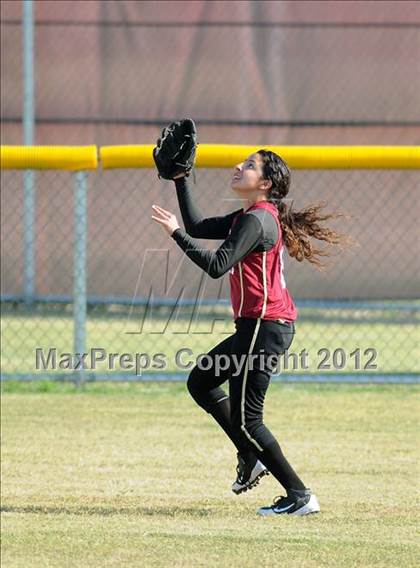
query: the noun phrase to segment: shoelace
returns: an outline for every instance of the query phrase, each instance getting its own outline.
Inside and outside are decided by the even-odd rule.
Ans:
[[[274,498],[272,507],[277,507],[285,503],[285,502],[289,503],[296,502],[299,496],[300,495],[292,494],[291,495],[283,496],[278,496]],[[305,491],[305,495],[302,494],[302,497],[308,495]],[[309,496],[310,494],[310,490],[306,490],[309,491]]]
[[[238,482],[242,483],[243,479],[245,462],[242,458],[238,457],[238,463],[236,467],[237,477]]]
[[[278,507],[281,503],[281,502],[286,500],[289,498],[286,496],[276,496],[273,501],[273,503],[272,507]]]

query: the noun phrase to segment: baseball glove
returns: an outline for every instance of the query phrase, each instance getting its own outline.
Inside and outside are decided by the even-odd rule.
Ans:
[[[188,177],[195,163],[197,140],[197,132],[195,124],[193,120],[189,118],[174,122],[162,130],[162,136],[157,140],[157,144],[153,151],[153,156],[158,172],[158,177],[169,180],[182,173]]]

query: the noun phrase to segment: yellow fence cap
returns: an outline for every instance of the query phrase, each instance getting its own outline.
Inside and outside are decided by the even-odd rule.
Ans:
[[[397,169],[420,169],[420,146],[297,146],[198,144],[196,166],[202,168],[232,168],[251,154],[262,148],[268,149],[280,155],[292,169],[369,169],[374,170]],[[1,146],[1,169],[89,170],[98,168],[98,155],[97,146]],[[152,152],[155,144],[140,145],[103,146],[99,150],[102,169],[155,168]]]
[[[98,164],[97,148],[94,144],[89,146],[1,146],[0,155],[1,169],[11,169],[62,170],[89,170],[96,169]]]

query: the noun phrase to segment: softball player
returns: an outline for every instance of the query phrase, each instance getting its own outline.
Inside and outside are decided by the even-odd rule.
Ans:
[[[259,509],[259,515],[305,515],[321,511],[317,498],[299,477],[285,457],[277,440],[263,422],[263,405],[271,374],[276,366],[275,359],[290,347],[295,333],[296,307],[286,287],[283,271],[283,250],[285,245],[291,256],[300,261],[305,259],[320,266],[319,256],[326,254],[312,246],[310,236],[333,245],[340,241],[341,235],[330,229],[320,226],[318,222],[338,216],[334,214],[320,214],[321,204],[299,211],[288,209],[283,200],[290,190],[290,171],[285,162],[275,153],[265,150],[260,150],[236,166],[230,186],[245,206],[225,216],[203,218],[194,202],[185,175],[174,180],[181,213],[186,230],[181,229],[174,214],[154,204],[153,219],[163,227],[194,263],[213,278],[218,278],[229,272],[231,300],[236,331],[209,351],[208,357],[215,361],[217,356],[223,355],[243,362],[239,369],[231,364],[228,369],[215,372],[214,365],[205,370],[196,365],[189,375],[187,385],[193,399],[215,419],[237,448],[237,477],[232,486],[233,493],[238,494],[254,487],[262,477],[270,472],[286,490],[286,496],[275,498],[273,504]],[[196,238],[225,239],[216,251],[204,250]],[[229,384],[229,395],[220,387],[226,380]]]

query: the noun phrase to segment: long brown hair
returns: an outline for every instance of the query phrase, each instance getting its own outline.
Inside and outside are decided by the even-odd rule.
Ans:
[[[320,261],[320,257],[330,256],[329,250],[316,248],[310,239],[316,239],[324,242],[328,245],[337,245],[350,244],[354,241],[348,237],[330,228],[320,225],[324,221],[347,216],[342,213],[330,213],[322,212],[327,203],[323,202],[311,205],[299,211],[293,210],[293,202],[288,206],[283,200],[289,192],[291,180],[291,172],[284,160],[274,152],[260,148],[257,153],[261,156],[263,175],[264,179],[271,180],[272,184],[267,193],[267,200],[276,204],[279,212],[279,218],[283,233],[283,239],[289,254],[299,262],[307,260],[321,269],[326,266]]]

